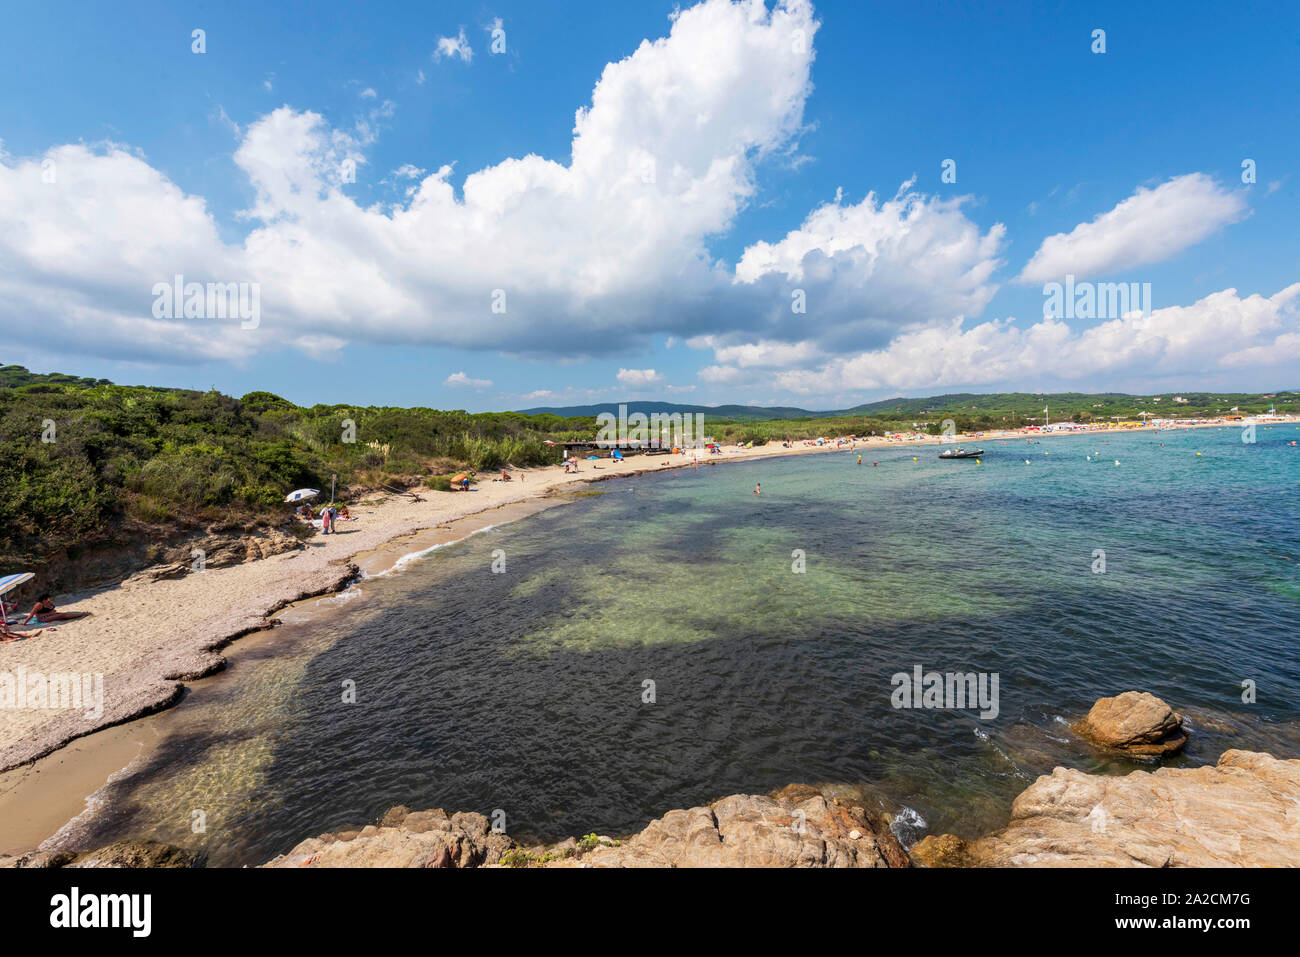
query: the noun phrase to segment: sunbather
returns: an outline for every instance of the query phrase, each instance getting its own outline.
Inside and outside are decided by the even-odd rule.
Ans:
[[[14,633],[6,622],[0,621],[0,643],[6,643],[23,638],[34,637],[42,633],[43,629],[30,634]]]
[[[76,612],[66,613],[57,611],[48,593],[40,596],[23,623],[26,624],[38,619],[40,623],[48,623],[74,620],[88,616],[87,612]]]

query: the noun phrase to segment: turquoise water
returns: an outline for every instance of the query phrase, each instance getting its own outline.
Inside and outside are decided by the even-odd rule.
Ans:
[[[1211,763],[1228,746],[1300,755],[1300,675],[1296,645],[1300,597],[1300,451],[1300,428],[1275,425],[1245,446],[1236,428],[986,443],[983,461],[938,462],[934,447],[870,450],[859,468],[855,453],[830,453],[671,471],[592,486],[599,494],[435,551],[389,576],[361,582],[358,597],[307,623],[283,627],[271,642],[160,719],[169,735],[151,761],[112,786],[103,815],[76,840],[87,846],[126,836],[148,836],[202,849],[215,864],[257,863],[320,831],[366,823],[395,804],[505,813],[509,833],[551,840],[592,831],[626,834],[670,809],[801,781],[836,784],[892,814],[905,841],[943,830],[973,837],[1005,822],[1013,796],[1057,764],[1119,774],[1135,766],[1097,754],[1067,731],[1096,698],[1134,688],[1154,692],[1185,713],[1195,733],[1181,764]],[[891,702],[893,673],[926,670],[997,673],[1000,713],[983,721],[975,710],[897,709]],[[1258,702],[1242,703],[1244,680],[1257,682]],[[194,807],[206,812],[205,834],[189,827]],[[344,682],[355,682],[356,704],[341,701]],[[1097,549],[1105,551],[1105,573],[1093,572]],[[655,702],[643,701],[645,681],[654,681]],[[799,549],[806,571],[791,570]]]

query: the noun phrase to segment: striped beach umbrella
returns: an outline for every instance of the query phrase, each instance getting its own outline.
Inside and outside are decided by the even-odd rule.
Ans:
[[[31,580],[35,577],[34,573],[24,572],[0,577],[0,596],[2,596],[18,586]],[[4,611],[4,604],[2,598],[0,598],[0,621],[3,621],[7,626],[7,617]]]

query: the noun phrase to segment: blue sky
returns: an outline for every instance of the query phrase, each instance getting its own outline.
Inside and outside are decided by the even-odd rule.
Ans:
[[[740,9],[715,0],[673,18],[673,3],[94,4],[9,5],[0,35],[0,319],[10,344],[0,361],[148,384],[276,392],[294,400],[489,409],[641,398],[837,407],[891,395],[1011,389],[1143,390],[1296,388],[1300,355],[1297,149],[1300,145],[1300,18],[1293,4],[1023,4],[794,2]],[[221,319],[156,317],[152,286],[180,271],[188,280],[257,283],[262,314],[254,331]],[[1152,315],[1043,322],[1044,284],[1070,273],[1081,280],[1150,283]],[[574,162],[575,110],[589,108],[585,160]],[[648,191],[624,175],[650,157],[656,172]],[[512,303],[503,316],[488,306],[496,288]],[[466,177],[487,170],[477,194],[465,196]],[[192,53],[192,30],[205,30],[206,53]],[[1242,183],[1243,160],[1255,161],[1256,182]],[[793,291],[805,292],[806,313],[791,312]],[[1095,29],[1105,29],[1105,53],[1093,53]],[[940,179],[947,159],[955,161],[956,183]],[[505,52],[489,48],[499,23]]]

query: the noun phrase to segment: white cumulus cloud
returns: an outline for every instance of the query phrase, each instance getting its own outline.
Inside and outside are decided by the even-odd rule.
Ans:
[[[1066,233],[1055,234],[1045,240],[1019,276],[1021,282],[1063,281],[1066,274],[1081,278],[1093,278],[1165,260],[1199,242],[1223,227],[1242,218],[1247,209],[1242,195],[1225,190],[1204,173],[1193,173],[1176,177],[1155,188],[1141,188],[1112,209]]]

